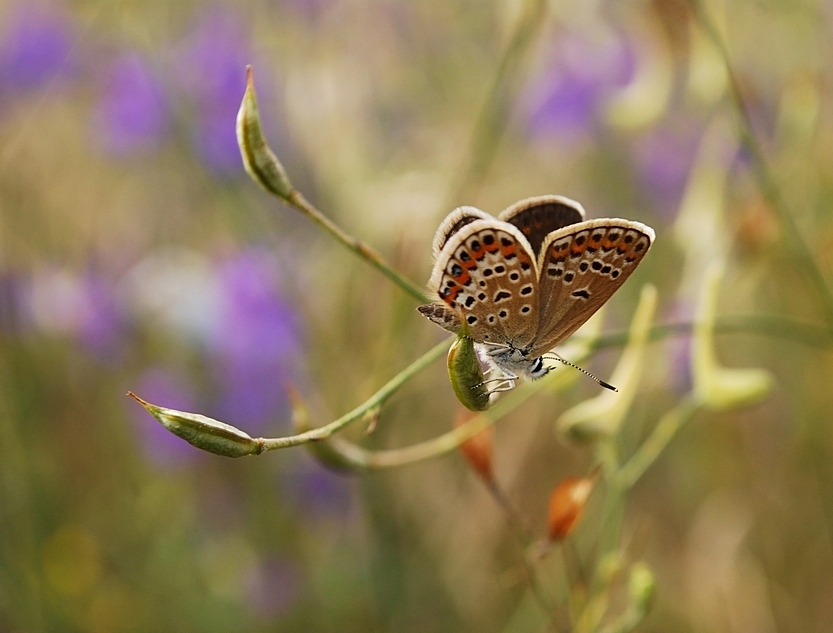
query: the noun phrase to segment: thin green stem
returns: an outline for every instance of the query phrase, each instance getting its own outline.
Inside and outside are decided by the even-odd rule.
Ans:
[[[302,195],[292,184],[285,169],[276,155],[270,147],[263,133],[255,87],[252,67],[248,65],[247,70],[246,88],[237,116],[236,133],[244,167],[254,181],[271,194],[302,213],[355,254],[371,264],[406,292],[424,304],[428,300],[423,290],[391,267],[376,250],[346,232],[321,212]]]
[[[746,333],[790,340],[812,347],[833,347],[833,329],[775,315],[722,316],[715,324],[715,334],[729,334]],[[656,341],[672,336],[687,335],[693,332],[695,324],[690,322],[653,325],[649,335],[649,340]],[[605,334],[595,338],[589,345],[592,351],[621,346],[627,342],[628,332],[622,331]]]
[[[672,409],[663,416],[648,437],[615,476],[616,485],[624,492],[633,486],[656,460],[676,435],[694,416],[700,408],[700,404],[689,394]]]
[[[352,411],[327,425],[292,436],[280,438],[260,438],[264,451],[294,446],[330,438],[329,443],[347,465],[359,469],[394,468],[441,456],[457,449],[460,444],[496,422],[542,390],[555,387],[556,382],[569,378],[569,372],[558,372],[543,380],[523,383],[502,398],[492,407],[461,426],[429,440],[405,448],[373,451],[331,435],[380,405],[423,368],[441,356],[448,342],[444,341],[429,351],[389,382],[370,399]],[[725,317],[717,322],[715,330],[722,333],[750,333],[793,340],[815,347],[833,347],[833,332],[825,328],[775,316],[756,315],[741,317]],[[655,341],[672,336],[690,334],[694,327],[693,322],[655,325],[648,338]],[[627,331],[604,335],[587,344],[590,351],[621,346],[627,341]],[[571,358],[577,363],[582,358]]]
[[[310,442],[324,440],[374,409],[380,406],[414,376],[445,353],[448,343],[443,341],[431,349],[398,374],[380,389],[369,399],[353,410],[329,424],[306,432],[291,436],[276,438],[259,438],[255,440],[262,445],[262,452],[300,445]]]
[[[388,264],[379,252],[364,242],[347,233],[320,211],[297,190],[293,189],[285,202],[305,215],[317,225],[322,228],[347,248],[373,266],[411,296],[422,303],[429,303],[430,299],[419,286],[402,275]]]
[[[531,0],[527,5],[526,11],[519,21],[503,55],[496,76],[476,121],[469,147],[464,160],[464,166],[458,172],[458,180],[451,186],[446,206],[450,208],[458,204],[461,199],[470,195],[471,190],[477,186],[485,176],[495,157],[499,140],[505,129],[522,75],[520,70],[527,53],[536,40],[538,34],[545,24],[548,5],[548,0]]]
[[[692,0],[695,16],[702,30],[712,42],[721,57],[729,82],[731,99],[738,116],[739,128],[742,140],[752,157],[751,164],[760,189],[772,207],[785,231],[784,240],[785,248],[795,259],[801,263],[822,301],[828,321],[833,325],[833,295],[822,271],[815,259],[787,205],[770,169],[762,148],[753,127],[748,109],[730,58],[726,44],[707,11],[702,0]]]
[[[530,549],[533,544],[533,539],[523,520],[501,487],[494,481],[490,481],[485,483],[491,495],[503,513],[506,520],[513,532],[522,549],[522,558],[525,573],[530,590],[541,609],[550,616],[554,615],[555,608],[550,602],[538,580],[534,564],[530,556]]]
[[[434,458],[453,452],[464,442],[495,423],[545,388],[552,388],[555,382],[567,378],[567,372],[559,372],[548,378],[522,384],[507,394],[487,411],[482,412],[464,424],[431,439],[404,448],[372,451],[342,439],[335,446],[349,464],[357,468],[370,469],[396,468]]]

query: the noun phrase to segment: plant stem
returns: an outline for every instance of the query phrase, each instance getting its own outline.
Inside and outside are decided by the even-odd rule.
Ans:
[[[285,202],[301,212],[350,250],[373,266],[407,293],[422,303],[427,303],[431,301],[421,288],[398,272],[385,262],[381,254],[369,245],[347,233],[320,211],[297,190],[294,188]]]
[[[833,324],[833,295],[824,275],[802,235],[796,222],[789,210],[769,167],[760,143],[755,133],[747,107],[724,40],[709,16],[702,0],[692,0],[695,16],[701,28],[710,39],[721,57],[729,83],[731,99],[738,116],[740,134],[744,144],[751,154],[753,171],[763,195],[769,202],[785,231],[784,242],[786,250],[801,263],[822,301],[828,322]]]
[[[614,477],[617,486],[623,491],[630,489],[656,460],[681,428],[691,420],[699,409],[700,405],[690,393],[662,417],[649,436]]]
[[[533,539],[523,520],[501,487],[494,481],[490,481],[485,483],[492,497],[501,509],[508,524],[512,530],[522,549],[523,564],[529,587],[536,601],[543,611],[553,617],[555,609],[548,599],[538,580],[534,564],[530,555],[530,549],[533,544]]]
[[[458,172],[458,179],[452,186],[448,195],[446,207],[451,208],[458,205],[462,199],[471,195],[471,191],[482,181],[493,161],[497,150],[498,142],[504,131],[508,120],[517,87],[520,83],[522,62],[541,29],[546,24],[547,0],[531,0],[528,4],[525,14],[521,17],[501,60],[498,70],[488,96],[480,110],[463,166]]]
[[[356,420],[361,418],[365,413],[378,407],[388,399],[405,383],[442,355],[446,350],[448,342],[444,340],[424,354],[399,373],[380,389],[369,399],[353,410],[334,421],[324,426],[292,436],[276,438],[258,438],[257,441],[261,443],[264,452],[304,444],[308,442],[324,440]]]
[[[442,355],[449,341],[443,341],[427,352],[390,381],[367,401],[352,411],[325,426],[291,436],[279,438],[259,438],[264,451],[284,448],[327,439],[346,462],[357,469],[399,467],[446,454],[455,450],[460,444],[496,422],[545,388],[551,388],[559,381],[569,379],[569,372],[558,372],[543,380],[523,383],[503,397],[488,410],[478,415],[463,425],[432,439],[405,448],[372,451],[332,435],[383,403],[417,373]],[[746,332],[795,340],[814,347],[833,347],[833,332],[825,328],[775,316],[763,315],[752,315],[741,317],[725,317],[717,322],[715,331],[725,333]],[[694,323],[674,323],[654,326],[649,336],[654,341],[671,336],[689,334],[694,328]],[[587,345],[591,351],[620,346],[627,342],[627,331],[603,335]],[[654,433],[663,425],[661,421]],[[583,358],[573,358],[579,363]]]
[[[715,334],[741,333],[755,334],[794,341],[813,347],[833,348],[833,329],[775,315],[742,315],[720,317],[715,324]],[[691,334],[696,326],[692,321],[654,325],[649,333],[649,340],[656,341],[672,336]],[[621,331],[598,336],[589,345],[592,351],[625,345],[627,341],[628,331]]]

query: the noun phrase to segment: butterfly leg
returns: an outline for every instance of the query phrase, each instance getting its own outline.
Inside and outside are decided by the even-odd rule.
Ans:
[[[490,394],[508,391],[514,388],[516,382],[519,378],[517,375],[505,372],[502,376],[485,380],[477,384],[474,388],[482,386],[489,383],[495,382],[499,383],[498,387],[491,389],[488,393]]]

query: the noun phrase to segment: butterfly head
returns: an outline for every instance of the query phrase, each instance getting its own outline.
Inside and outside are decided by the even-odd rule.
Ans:
[[[544,359],[540,356],[532,358],[528,357],[528,350],[520,349],[506,345],[479,344],[487,361],[491,364],[507,374],[528,379],[535,379],[544,377],[552,368],[544,365]]]

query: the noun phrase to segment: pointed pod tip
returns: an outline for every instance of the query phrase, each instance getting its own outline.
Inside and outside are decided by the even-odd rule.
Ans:
[[[131,391],[129,391],[125,394],[135,400],[144,407],[147,408],[148,406],[152,406],[151,404],[146,401],[145,401],[141,398]]]
[[[256,93],[254,87],[252,66],[247,65],[247,84],[237,116],[236,129],[237,139],[245,169],[253,179],[257,183],[269,192],[285,201],[289,200],[293,193],[294,189],[282,165],[270,148],[264,136],[259,115]]]

